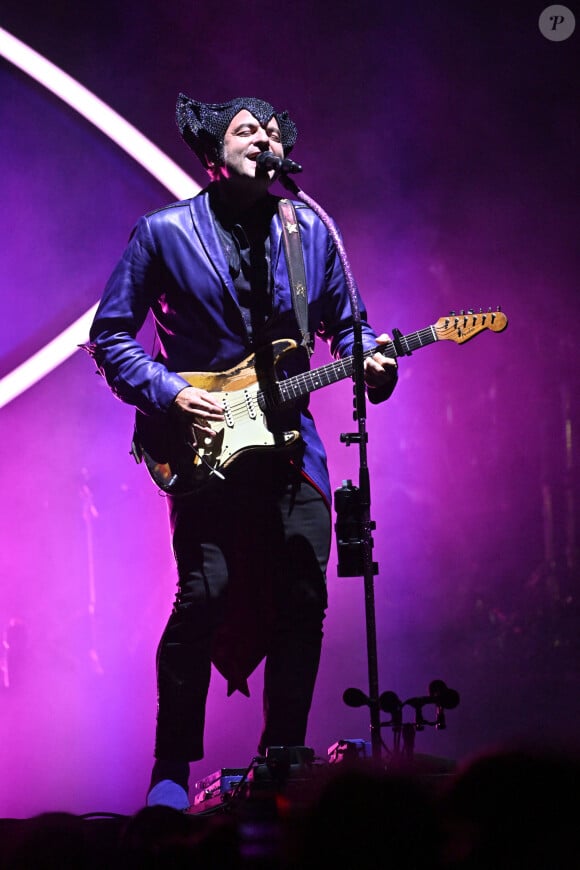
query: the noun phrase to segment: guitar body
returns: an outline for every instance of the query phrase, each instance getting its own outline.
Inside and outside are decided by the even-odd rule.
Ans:
[[[281,380],[276,379],[276,367],[284,355],[297,349],[297,343],[291,339],[280,339],[252,354],[230,369],[219,373],[199,372],[180,372],[181,376],[191,385],[212,393],[224,407],[224,421],[214,425],[216,436],[201,443],[193,443],[192,427],[184,427],[169,415],[165,417],[150,417],[137,413],[132,453],[138,461],[144,461],[153,480],[160,489],[171,494],[190,494],[213,479],[224,478],[224,471],[237,457],[250,450],[283,448],[296,442],[301,435],[298,431],[284,428],[280,421],[280,409],[290,406],[313,391],[354,375],[354,357],[346,357],[312,370],[308,370]],[[503,332],[507,326],[507,317],[498,309],[477,312],[469,310],[439,318],[434,324],[404,336],[396,329],[394,339],[363,352],[365,357],[378,352],[393,358],[408,355],[435,342],[446,340],[462,345],[484,331]]]
[[[214,478],[223,478],[223,471],[245,451],[286,447],[294,443],[300,438],[298,430],[276,431],[272,426],[271,415],[264,406],[265,396],[276,388],[276,366],[285,354],[297,348],[296,342],[290,339],[281,339],[251,355],[229,370],[217,373],[205,372],[180,372],[181,376],[192,386],[205,390],[224,406],[224,420],[213,424],[216,436],[193,445],[191,429],[170,417],[148,417],[138,412],[136,416],[133,454],[144,461],[155,484],[166,493],[176,495],[190,494]]]

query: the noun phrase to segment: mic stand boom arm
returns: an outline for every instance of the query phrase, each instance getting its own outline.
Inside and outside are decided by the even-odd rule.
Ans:
[[[340,440],[349,445],[356,442],[359,447],[359,522],[360,540],[354,544],[361,554],[364,584],[368,672],[371,746],[373,759],[380,759],[382,752],[377,654],[374,588],[374,575],[379,569],[372,559],[372,531],[376,525],[371,521],[370,506],[370,482],[367,460],[366,397],[364,375],[364,355],[360,312],[356,285],[344,246],[331,218],[315,201],[301,190],[293,180],[283,173],[278,178],[282,185],[312,209],[324,223],[335,244],[343,270],[349,294],[353,320],[353,369],[355,418],[357,422],[357,432],[342,434]],[[360,572],[350,573],[346,576],[360,576]]]

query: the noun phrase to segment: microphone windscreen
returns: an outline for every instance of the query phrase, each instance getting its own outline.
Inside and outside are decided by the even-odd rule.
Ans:
[[[347,706],[354,707],[360,707],[368,704],[369,702],[367,697],[361,690],[354,688],[347,688],[343,694],[343,701]]]
[[[380,709],[384,712],[393,714],[400,710],[402,706],[402,703],[394,691],[386,691],[381,694],[379,700]]]
[[[460,698],[458,692],[452,689],[448,688],[444,681],[440,680],[433,680],[429,686],[429,694],[433,701],[439,706],[445,709],[453,709],[458,706]]]

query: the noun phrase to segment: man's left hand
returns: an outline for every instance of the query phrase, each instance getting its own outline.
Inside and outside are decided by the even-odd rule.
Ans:
[[[376,353],[365,359],[364,364],[365,383],[371,388],[377,388],[386,386],[394,383],[397,378],[397,373],[398,365],[396,359],[391,358],[380,353]],[[377,339],[377,344],[385,344],[391,341],[390,337],[386,334],[382,334]]]

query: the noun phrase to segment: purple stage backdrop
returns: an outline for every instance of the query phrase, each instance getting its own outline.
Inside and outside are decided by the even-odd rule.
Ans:
[[[255,94],[290,112],[301,132],[292,156],[304,166],[299,185],[335,219],[376,330],[413,332],[454,311],[502,306],[510,323],[505,333],[484,332],[465,345],[441,342],[401,360],[401,382],[390,403],[367,409],[374,535],[376,621],[380,688],[402,698],[426,694],[431,680],[442,679],[461,694],[444,731],[428,727],[416,735],[416,752],[455,760],[507,739],[573,740],[580,711],[578,673],[578,346],[579,202],[578,29],[565,41],[548,40],[537,26],[543,3],[381,2],[271,4],[105,1],[88,8],[55,0],[32,15],[24,3],[4,2],[0,26],[57,65],[123,116],[203,186],[206,177],[179,137],[173,114],[178,91],[208,102]],[[155,704],[154,655],[176,589],[164,501],[129,455],[133,411],[113,398],[86,355],[80,350],[1,409],[3,506],[0,536],[0,817],[24,817],[47,810],[132,813],[143,804],[152,757]],[[138,216],[176,198],[92,124],[3,57],[0,61],[0,259],[3,313],[0,377],[7,375],[94,306]],[[307,742],[321,757],[337,739],[369,739],[369,710],[344,706],[341,694],[350,686],[368,690],[365,606],[362,578],[339,578],[333,542],[324,651]],[[261,668],[250,679],[251,697],[226,697],[225,681],[215,673],[208,706],[206,758],[195,767],[194,779],[225,766],[245,767],[255,753],[260,724]],[[312,395],[312,405],[327,446],[333,486],[358,477],[358,450],[341,443],[340,433],[352,431],[352,383],[344,381]],[[327,347],[318,345],[314,364],[328,362]]]

